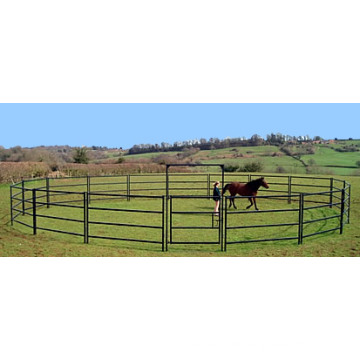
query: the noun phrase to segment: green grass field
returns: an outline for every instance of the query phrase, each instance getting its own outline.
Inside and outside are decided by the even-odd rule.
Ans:
[[[357,168],[356,162],[360,160],[360,152],[351,152],[345,153],[339,152],[327,147],[321,146],[317,146],[315,154],[311,155],[303,155],[302,158],[307,164],[313,163],[317,166],[328,169],[328,170],[337,175],[349,175],[355,172]]]
[[[359,201],[360,177],[342,177],[352,184],[351,203],[351,221],[345,227],[343,236],[336,231],[304,239],[303,245],[297,245],[297,240],[293,240],[238,244],[229,244],[226,252],[222,252],[218,244],[218,229],[212,228],[211,215],[213,203],[210,199],[173,199],[173,211],[180,213],[173,215],[173,226],[210,227],[210,229],[173,229],[173,242],[208,241],[215,244],[198,245],[188,244],[169,244],[169,252],[161,252],[161,229],[152,227],[161,227],[162,221],[161,211],[163,204],[161,199],[144,199],[97,201],[93,198],[90,204],[89,221],[94,222],[101,222],[131,224],[147,224],[149,228],[120,227],[115,225],[90,224],[90,235],[112,237],[139,239],[147,239],[158,243],[125,242],[90,238],[88,244],[84,244],[83,233],[83,208],[60,208],[52,205],[49,209],[39,208],[38,215],[66,217],[76,220],[71,222],[38,217],[38,227],[51,228],[80,234],[77,236],[38,230],[38,235],[32,235],[32,229],[16,224],[12,228],[10,221],[9,185],[0,185],[0,256],[75,256],[79,257],[116,256],[187,256],[308,256],[360,256],[360,226],[356,220],[359,216],[360,208]],[[241,214],[229,210],[229,227],[246,222],[260,224],[293,223],[297,222],[297,212],[263,213],[248,212]],[[233,229],[228,231],[228,241],[247,240],[280,236],[285,237],[297,237],[297,228],[293,226],[250,229]],[[259,198],[258,205],[261,210],[285,209],[294,209],[298,206],[296,202],[289,204],[285,201],[263,199]],[[305,234],[337,227],[337,218],[325,222],[310,224],[303,229]],[[335,209],[323,208],[305,211],[305,219],[323,217],[335,214]],[[159,213],[136,213],[120,211],[107,211],[98,209],[109,208],[120,210],[133,209],[145,211],[156,211]],[[179,180],[179,188],[184,180],[195,181],[198,177],[183,175]],[[247,199],[237,199],[238,210],[243,210],[247,204]],[[31,225],[31,216],[20,216],[22,221]],[[113,189],[115,185],[106,185],[112,181],[110,177],[103,186]],[[144,188],[144,184],[140,183],[133,186],[133,190]],[[195,212],[196,214],[180,214],[188,211]],[[80,184],[77,191],[84,191]],[[164,191],[153,191],[158,195]],[[262,191],[259,195],[266,195]],[[156,176],[150,179],[157,180]]]
[[[222,149],[206,150],[202,150],[188,156],[183,160],[205,163],[215,163],[243,165],[250,161],[260,161],[263,165],[263,171],[269,173],[275,173],[281,171],[293,174],[305,174],[309,172],[313,174],[341,175],[350,176],[360,174],[360,170],[356,162],[360,160],[360,152],[341,152],[334,150],[346,147],[359,146],[360,142],[359,140],[340,141],[330,145],[314,144],[315,154],[300,155],[301,161],[282,152],[278,146],[267,145],[263,146],[233,147]],[[172,157],[175,163],[178,155],[185,156],[181,151],[179,152],[165,152],[128,155],[124,157],[125,161],[151,162],[160,157],[165,155],[169,163]]]

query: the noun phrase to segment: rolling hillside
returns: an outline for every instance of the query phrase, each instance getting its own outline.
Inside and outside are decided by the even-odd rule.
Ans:
[[[288,142],[278,145],[232,146],[220,148],[213,148],[206,150],[196,146],[183,147],[176,151],[161,151],[130,154],[128,150],[100,148],[94,147],[85,149],[88,164],[75,164],[73,158],[77,148],[63,147],[23,148],[0,149],[0,182],[7,182],[14,179],[51,176],[55,173],[72,176],[95,175],[154,172],[164,171],[164,164],[171,163],[200,163],[209,164],[220,163],[226,165],[226,171],[301,174],[312,174],[360,176],[360,140],[340,140],[319,143],[314,141],[306,142]]]
[[[269,173],[323,174],[346,175],[360,175],[360,166],[356,163],[360,161],[360,141],[346,141],[341,143],[332,145],[314,144],[311,149],[311,153],[302,154],[299,148],[294,149],[294,155],[292,156],[283,151],[281,147],[273,145],[240,147],[233,147],[224,149],[208,150],[201,150],[187,149],[180,152],[161,152],[123,156],[125,162],[139,162],[170,163],[183,162],[206,163],[219,163],[240,166],[250,162],[259,162],[262,166],[262,171]]]

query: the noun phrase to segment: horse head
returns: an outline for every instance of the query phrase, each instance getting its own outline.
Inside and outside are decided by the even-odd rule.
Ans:
[[[267,182],[265,181],[264,177],[261,177],[260,180],[260,185],[267,189],[269,188],[269,186]]]

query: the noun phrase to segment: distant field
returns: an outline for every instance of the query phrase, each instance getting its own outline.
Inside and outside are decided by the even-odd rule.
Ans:
[[[140,159],[144,158],[145,159],[149,159],[154,158],[160,156],[173,156],[177,154],[179,152],[174,152],[168,151],[170,152],[165,152],[147,153],[141,154],[127,155],[123,157],[126,159],[131,159],[129,160],[136,159]]]
[[[302,158],[307,164],[311,164],[313,162],[315,165],[327,168],[335,174],[342,174],[346,175],[355,172],[358,168],[355,163],[360,160],[360,152],[339,152],[327,147],[321,146],[316,146],[316,153],[312,155],[303,155]]]
[[[268,146],[233,147],[224,149],[202,150],[188,156],[184,157],[182,152],[165,152],[128,155],[124,157],[125,161],[142,161],[142,159],[148,162],[157,159],[162,156],[167,158],[168,162],[176,162],[180,159],[184,162],[217,163],[242,165],[248,162],[255,161],[259,161],[263,166],[263,171],[272,173],[283,172],[295,174],[304,174],[309,173],[313,174],[344,175],[360,175],[360,169],[355,163],[360,160],[360,151],[356,152],[341,152],[333,150],[335,149],[353,145],[360,146],[360,140],[355,140],[351,141],[345,141],[338,144],[326,145],[314,144],[315,154],[302,155],[298,158],[291,157],[282,152],[277,146]]]

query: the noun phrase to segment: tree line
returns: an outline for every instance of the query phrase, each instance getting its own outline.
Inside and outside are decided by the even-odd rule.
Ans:
[[[317,136],[312,139],[307,135],[303,136],[296,136],[284,135],[280,133],[272,133],[266,136],[266,140],[257,134],[252,135],[249,139],[243,137],[219,139],[220,138],[211,138],[207,140],[203,138],[199,139],[184,141],[178,141],[171,144],[164,142],[160,144],[138,144],[133,146],[128,150],[128,154],[137,154],[155,152],[180,151],[186,148],[190,148],[195,147],[201,150],[207,150],[220,149],[232,147],[249,146],[274,145],[280,146],[286,144],[292,144],[315,141],[320,141],[323,139],[319,136]]]

